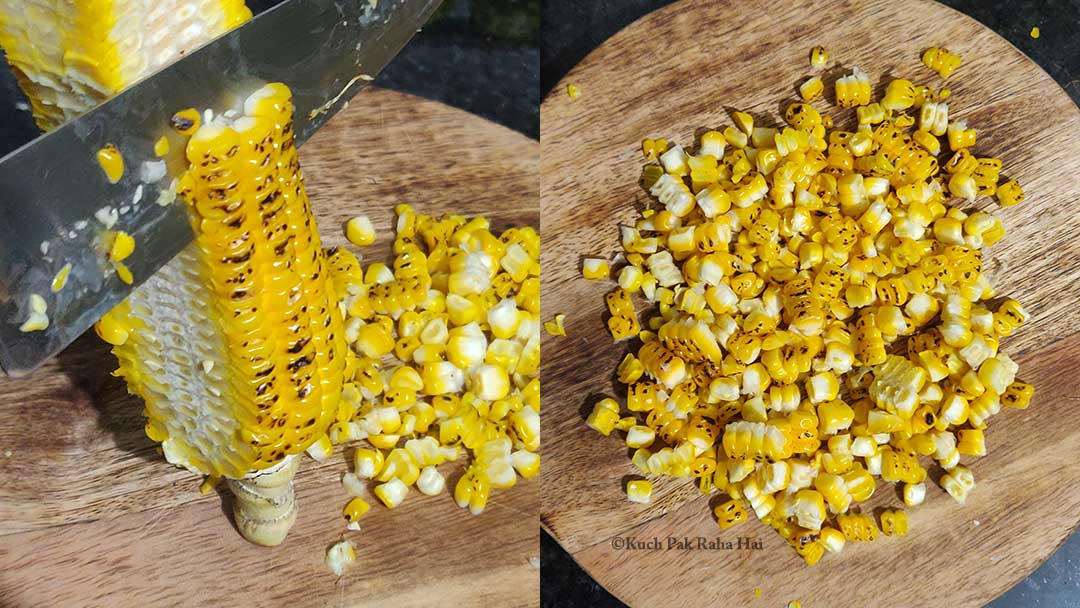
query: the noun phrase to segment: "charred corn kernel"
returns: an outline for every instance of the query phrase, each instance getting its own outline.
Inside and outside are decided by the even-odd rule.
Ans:
[[[370,505],[361,498],[357,497],[352,499],[343,509],[343,513],[346,520],[351,523],[356,521],[369,511]]]
[[[810,66],[817,68],[821,68],[825,66],[828,60],[828,53],[824,46],[816,46],[811,49],[810,56]]]
[[[824,85],[820,77],[814,76],[804,82],[799,88],[799,93],[802,98],[803,99],[808,102],[820,97],[824,90]]]
[[[903,536],[907,534],[908,530],[908,523],[906,513],[901,510],[887,510],[881,513],[881,529],[882,533],[888,536]]]
[[[583,261],[582,272],[584,278],[594,280],[607,279],[610,274],[610,267],[607,260],[598,258],[587,258]]]
[[[1012,382],[1001,395],[1000,404],[1019,409],[1026,409],[1029,405],[1035,388],[1032,385],[1021,382]]]
[[[718,505],[713,512],[717,519],[717,523],[721,529],[727,529],[747,519],[747,513],[741,502],[733,499]]]
[[[468,468],[456,485],[454,495],[455,500],[459,507],[468,508],[473,515],[479,515],[484,509],[487,503],[491,487],[491,483],[487,475],[474,464]]]
[[[947,136],[950,149],[954,151],[964,148],[969,148],[974,146],[976,141],[976,131],[968,127],[966,121],[961,120],[950,122],[947,129]]]
[[[202,119],[202,114],[197,110],[193,108],[188,108],[175,113],[170,119],[170,124],[174,130],[181,135],[189,136],[193,134],[201,127]]]
[[[629,501],[641,504],[649,504],[652,500],[652,492],[653,488],[652,483],[646,480],[632,480],[627,483],[626,489],[627,497]]]
[[[872,92],[869,77],[857,67],[854,67],[851,74],[842,77],[837,80],[835,85],[836,105],[843,107],[851,107],[869,105]]]
[[[961,57],[948,51],[947,49],[940,47],[930,47],[922,54],[922,61],[924,65],[935,71],[943,78],[947,78],[961,63]]]
[[[642,152],[646,159],[650,160],[654,160],[666,151],[668,147],[667,141],[663,139],[645,139],[642,143]]]
[[[346,238],[353,244],[359,246],[367,246],[373,244],[376,239],[375,231],[371,220],[366,216],[358,216],[347,220],[345,228]]]
[[[894,79],[889,84],[886,89],[884,97],[881,103],[884,109],[895,111],[900,111],[905,110],[913,106],[915,102],[915,87],[910,81],[903,79]]]
[[[404,500],[408,492],[408,486],[401,479],[393,478],[387,482],[376,486],[374,492],[387,508],[393,509],[401,504]]]
[[[878,528],[872,518],[868,515],[860,513],[851,513],[849,514],[842,514],[837,516],[837,522],[846,540],[858,542],[866,542],[876,540],[878,533]]]
[[[1008,207],[1016,205],[1024,200],[1025,195],[1016,179],[1005,182],[997,187],[996,194],[999,204],[1004,207]]]

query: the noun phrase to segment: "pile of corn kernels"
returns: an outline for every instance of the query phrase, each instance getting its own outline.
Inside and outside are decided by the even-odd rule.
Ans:
[[[801,101],[788,106],[781,129],[756,126],[750,114],[734,112],[734,127],[703,133],[695,154],[661,140],[645,139],[641,150],[651,163],[644,168],[643,185],[660,202],[660,209],[647,209],[635,226],[622,226],[618,288],[607,295],[608,326],[615,340],[634,339],[616,374],[626,388],[625,408],[612,397],[597,402],[586,424],[605,435],[620,430],[642,475],[694,478],[702,493],[726,493],[731,499],[714,509],[718,524],[725,529],[746,519],[748,510],[777,531],[810,565],[849,542],[875,540],[879,524],[857,506],[872,497],[880,480],[902,485],[904,503],[910,507],[924,502],[929,462],[945,469],[939,485],[960,504],[976,484],[971,469],[959,462],[986,454],[983,429],[1003,405],[1026,409],[1034,387],[1016,380],[1017,366],[998,345],[1024,322],[1028,313],[1011,298],[990,308],[994,290],[983,271],[983,251],[1006,234],[1000,219],[984,211],[963,211],[963,205],[992,195],[1002,207],[1018,204],[1025,196],[1016,180],[1000,183],[1001,160],[975,155],[976,130],[949,115],[948,93],[902,79],[891,80],[881,100],[873,102],[870,77],[855,67],[835,83],[835,105],[855,109],[856,130],[839,130],[811,104],[825,89],[819,75],[800,86]],[[960,56],[934,47],[923,54],[923,63],[944,78],[960,65]],[[907,533],[907,514],[898,508],[881,514],[880,531],[889,536]],[[584,277],[607,280],[612,272],[607,258],[584,261]],[[626,485],[630,501],[650,502],[652,482],[638,479]],[[639,296],[655,308],[642,328],[634,302]],[[827,65],[826,50],[818,46],[810,53],[813,68]]]
[[[398,205],[393,264],[371,263],[363,270],[357,257],[342,247],[327,252],[335,289],[340,299],[348,341],[356,354],[336,420],[325,439],[308,450],[315,459],[325,462],[336,444],[361,440],[368,444],[354,451],[354,470],[342,476],[346,492],[353,497],[343,509],[349,529],[358,529],[357,520],[369,510],[367,485],[388,509],[400,505],[412,487],[427,495],[438,495],[447,485],[437,466],[467,454],[471,461],[452,492],[459,506],[481,514],[493,489],[514,486],[518,476],[529,479],[539,473],[539,368],[540,351],[539,290],[539,236],[532,227],[510,228],[496,235],[486,219],[452,215],[437,217],[416,214],[408,205]],[[376,240],[370,219],[358,216],[346,224],[346,236],[354,245],[367,246]],[[344,563],[353,560],[354,552],[347,541],[328,553],[328,563],[339,575]]]

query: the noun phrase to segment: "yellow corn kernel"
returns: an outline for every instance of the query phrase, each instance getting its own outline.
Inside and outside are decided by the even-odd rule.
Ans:
[[[986,454],[985,441],[983,431],[979,429],[963,429],[956,432],[957,442],[957,449],[962,455],[983,456]]]
[[[836,104],[840,107],[852,107],[870,104],[871,90],[871,84],[867,75],[856,67],[851,74],[842,77],[837,80],[835,86]]]
[[[976,142],[976,130],[967,127],[966,121],[961,120],[952,122],[948,125],[947,132],[947,138],[951,150],[957,151],[963,148],[970,148],[974,146]]]
[[[582,273],[584,278],[592,280],[609,279],[610,271],[609,261],[598,258],[587,258],[583,260],[582,269]]]
[[[824,46],[816,46],[811,49],[810,56],[810,66],[817,68],[821,68],[825,66],[828,60],[828,53]]]
[[[1032,385],[1021,382],[1012,382],[1001,395],[1000,404],[1019,409],[1026,409],[1029,405],[1035,388]]]
[[[821,78],[817,76],[813,76],[804,82],[799,88],[799,93],[802,98],[803,99],[808,102],[820,97],[824,90],[824,85]]]
[[[907,534],[908,530],[908,523],[906,513],[902,510],[884,510],[881,515],[881,532],[888,536],[903,536]]]
[[[961,63],[961,57],[948,51],[947,49],[940,47],[930,47],[922,54],[922,61],[924,65],[935,71],[943,78],[947,78]]]
[[[868,515],[860,513],[852,513],[850,514],[842,514],[837,516],[837,522],[846,540],[860,542],[872,541],[876,539],[878,534],[878,528],[872,518]]]
[[[941,477],[939,483],[954,500],[961,504],[965,502],[968,495],[975,485],[974,477],[969,468],[959,465]]]
[[[387,508],[393,509],[401,504],[404,500],[408,492],[408,486],[400,479],[394,478],[375,487],[374,492]]]
[[[343,513],[346,520],[351,523],[356,521],[366,514],[370,508],[369,504],[361,498],[357,497],[349,501],[343,509]]]
[[[373,244],[376,239],[376,234],[371,221],[367,216],[358,216],[350,219],[346,222],[345,231],[347,240],[353,244],[359,246],[367,246]]]
[[[641,504],[651,504],[653,487],[652,483],[646,480],[632,480],[627,483],[626,489],[627,497],[629,501]]]
[[[1004,207],[1010,207],[1020,203],[1024,200],[1025,195],[1016,179],[1005,182],[997,187],[996,194],[999,204]]]
[[[717,519],[717,523],[721,529],[727,529],[747,519],[747,513],[741,502],[733,499],[718,505],[713,511]]]
[[[557,336],[567,336],[564,324],[566,315],[561,313],[554,315],[553,321],[544,322],[544,328],[550,335]]]
[[[585,420],[585,424],[589,424],[589,428],[603,435],[610,435],[619,421],[619,404],[612,398],[608,397],[601,400],[594,405],[592,413]]]

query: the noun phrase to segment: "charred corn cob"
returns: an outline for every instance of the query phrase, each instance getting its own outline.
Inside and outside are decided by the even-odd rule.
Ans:
[[[226,477],[237,496],[237,524],[246,537],[263,545],[280,542],[296,514],[289,481],[299,461],[295,458],[322,438],[337,411],[350,354],[336,296],[303,186],[291,133],[292,97],[285,85],[267,85],[247,99],[244,116],[231,125],[205,124],[191,137],[186,153],[191,166],[181,178],[181,194],[188,206],[196,236],[194,242],[96,324],[99,335],[112,346],[129,389],[144,398],[148,437],[161,442],[168,461],[205,475]]]
[[[951,119],[945,97],[903,78],[891,81],[881,100],[874,100],[870,77],[857,68],[836,82],[836,106],[854,108],[858,131],[835,130],[809,102],[788,105],[781,130],[755,127],[748,113],[733,112],[734,126],[704,133],[697,155],[675,144],[644,169],[661,209],[648,211],[634,224],[621,227],[628,269],[647,269],[658,285],[647,291],[633,270],[605,300],[613,319],[636,319],[641,301],[652,306],[641,332],[627,320],[611,330],[618,339],[637,333],[642,344],[625,356],[615,376],[626,388],[626,415],[615,398],[600,399],[586,423],[600,433],[620,436],[633,451],[632,463],[642,474],[692,478],[703,494],[718,490],[732,498],[714,510],[721,529],[739,523],[750,509],[785,538],[809,565],[842,548],[844,541],[872,541],[880,534],[874,518],[853,509],[874,495],[879,480],[903,485],[903,503],[912,507],[926,500],[927,458],[949,471],[939,484],[960,503],[974,487],[974,476],[958,460],[986,454],[983,426],[1006,405],[1023,409],[1031,402],[1032,386],[1016,380],[1017,366],[998,347],[1029,315],[1014,299],[989,308],[994,292],[982,270],[982,250],[1004,236],[1003,222],[986,211],[965,212],[948,200],[995,196],[1003,207],[1021,202],[1024,194],[1014,182],[998,185],[1002,161],[971,154],[977,133],[962,120]],[[906,513],[897,509],[882,515],[880,533],[902,537],[907,531]],[[959,58],[936,48],[924,60],[944,76],[959,64]],[[799,89],[806,102],[821,93],[816,76]],[[813,65],[824,64],[824,49],[813,49]],[[938,163],[944,137],[952,155]]]
[[[282,541],[297,513],[290,480],[299,464],[296,455],[320,441],[337,408],[349,356],[335,294],[322,266],[324,258],[304,191],[292,139],[292,98],[285,85],[269,85],[249,96],[239,120],[200,125],[189,120],[186,156],[191,166],[179,181],[196,236],[193,243],[98,323],[97,332],[112,346],[130,390],[144,398],[148,437],[161,443],[168,461],[209,476],[227,478],[237,497],[234,508],[238,527],[253,542],[271,545]],[[50,129],[100,103],[133,82],[249,18],[251,13],[240,1],[216,0],[200,3],[157,2],[136,4],[37,2],[30,11],[10,3],[0,5],[0,40],[42,128]],[[113,180],[122,169],[120,152],[106,151],[101,161]],[[120,252],[114,252],[118,274],[131,282]],[[53,14],[58,27],[46,27],[42,15]]]

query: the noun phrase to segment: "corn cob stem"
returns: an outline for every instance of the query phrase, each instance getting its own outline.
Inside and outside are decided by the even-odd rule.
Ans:
[[[264,470],[254,472],[238,480],[228,479],[227,484],[234,497],[233,512],[237,528],[248,541],[265,546],[275,546],[281,543],[296,520],[298,510],[292,481],[299,468],[300,458],[294,455],[288,457],[279,464]]]

